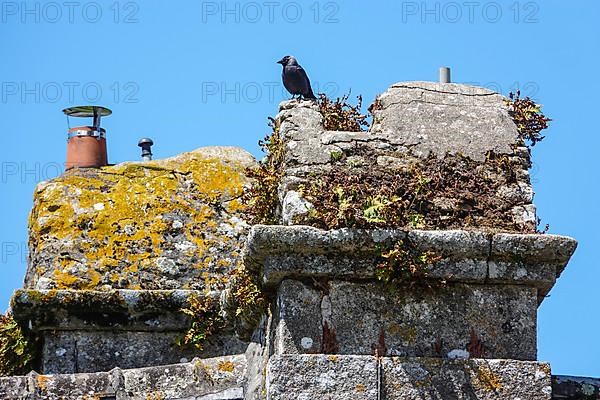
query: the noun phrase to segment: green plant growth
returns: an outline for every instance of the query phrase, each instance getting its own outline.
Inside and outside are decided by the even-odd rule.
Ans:
[[[344,153],[341,151],[331,151],[330,156],[332,162],[337,162],[343,159]]]
[[[10,314],[0,316],[0,376],[24,375],[31,371],[36,358],[37,350],[37,344],[35,340],[26,336],[23,330]]]
[[[268,302],[267,296],[262,291],[256,275],[250,273],[242,263],[229,273],[230,293],[227,308],[227,317],[222,314],[218,299],[209,296],[203,297],[195,295],[190,297],[188,306],[180,310],[190,321],[190,327],[182,337],[177,338],[176,344],[181,347],[192,347],[202,351],[205,341],[211,336],[228,327],[238,327],[238,334],[248,337],[257,325],[262,315],[266,313]]]
[[[179,310],[188,317],[190,321],[190,327],[183,336],[176,340],[176,344],[181,347],[192,347],[202,351],[204,343],[208,337],[214,334],[223,328],[225,323],[219,312],[219,307],[218,300],[209,296],[202,297],[194,295],[189,297],[189,302],[188,307]]]
[[[232,272],[231,283],[231,308],[240,327],[241,333],[250,333],[257,326],[262,316],[266,313],[268,305],[268,300],[266,295],[262,290],[257,275],[250,273],[243,265]]]
[[[320,92],[318,100],[319,111],[323,116],[323,125],[326,130],[335,131],[344,131],[359,132],[364,131],[368,128],[369,124],[367,120],[367,116],[361,113],[362,101],[362,96],[357,96],[358,104],[354,106],[348,103],[349,93],[333,101],[324,94]]]
[[[533,147],[538,142],[542,141],[545,137],[539,133],[548,127],[548,124],[551,120],[542,113],[540,104],[536,104],[530,97],[520,98],[520,91],[517,91],[516,95],[511,92],[507,101],[509,112],[515,123],[518,131],[522,139],[529,142]]]
[[[443,160],[432,156],[425,160],[415,159],[401,170],[370,167],[375,165],[376,161],[366,159],[364,168],[355,169],[336,164],[327,172],[298,187],[301,195],[314,206],[308,214],[299,217],[294,223],[311,225],[322,229],[396,227],[415,229],[462,229],[466,228],[524,232],[535,232],[535,227],[516,226],[510,211],[517,203],[501,198],[496,194],[500,188],[517,182],[516,171],[522,167],[517,161],[505,156],[498,156],[490,153],[483,164],[460,155],[447,155]]]
[[[257,167],[246,169],[247,176],[254,179],[252,185],[244,192],[243,201],[246,206],[244,212],[245,218],[249,224],[276,224],[278,221],[277,215],[278,203],[278,187],[283,174],[283,163],[285,151],[285,145],[279,133],[279,123],[274,119],[269,117],[269,125],[272,129],[272,132],[259,142],[259,146],[266,155]]]
[[[440,256],[431,251],[422,252],[417,250],[408,242],[400,240],[396,243],[392,249],[382,252],[376,268],[376,277],[381,281],[385,283],[417,283],[422,282],[428,278],[429,267],[441,259]]]

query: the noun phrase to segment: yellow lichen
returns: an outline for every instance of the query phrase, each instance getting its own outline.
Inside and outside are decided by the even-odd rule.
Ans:
[[[235,367],[233,362],[229,361],[222,361],[221,363],[220,361],[217,367],[220,371],[232,373],[230,372],[233,372]]]
[[[157,266],[156,260],[163,256],[166,246],[174,246],[165,239],[173,229],[173,223],[165,219],[165,215],[183,216],[187,222],[177,227],[190,244],[181,252],[194,260],[194,269],[210,269],[213,274],[232,265],[230,261],[221,260],[215,250],[234,245],[220,230],[216,220],[219,207],[231,215],[241,213],[243,206],[239,200],[246,180],[244,166],[239,162],[207,156],[197,153],[188,153],[173,159],[143,163],[129,163],[88,171],[73,171],[40,186],[36,192],[34,206],[30,216],[30,248],[33,257],[51,245],[65,247],[76,245],[72,250],[76,255],[65,261],[57,259],[52,265],[54,270],[39,268],[40,273],[53,281],[57,289],[100,289],[104,287],[137,288],[155,285],[152,276]],[[212,285],[223,283],[222,277],[208,276],[206,281]],[[139,271],[151,272],[143,281]]]
[[[46,375],[37,375],[36,378],[36,385],[41,391],[45,391],[47,386],[47,384],[50,380],[50,377]]]
[[[390,335],[395,336],[400,336],[406,343],[412,344],[416,342],[417,334],[416,328],[412,326],[403,326],[393,323],[388,326],[388,331]]]
[[[485,390],[497,392],[503,388],[501,377],[494,373],[488,366],[483,365],[476,368],[476,385],[480,388]]]

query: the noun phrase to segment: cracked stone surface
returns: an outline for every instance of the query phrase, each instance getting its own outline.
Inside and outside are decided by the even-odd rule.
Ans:
[[[0,399],[19,399],[42,398],[48,400],[68,399],[73,400],[97,399],[132,400],[161,399],[166,400],[242,400],[244,379],[246,371],[246,361],[243,355],[201,360],[197,359],[185,363],[135,369],[125,369],[115,368],[108,372],[53,375],[41,375],[33,372],[23,377],[0,378]]]
[[[497,154],[513,154],[512,146],[517,142],[517,130],[508,112],[504,97],[485,88],[452,83],[416,82],[401,82],[393,85],[378,97],[382,107],[374,113],[374,122],[371,132],[393,137],[395,142],[411,149],[414,155],[426,156],[431,152],[442,158],[446,153],[461,153],[474,160],[483,161],[488,151],[492,151]]]
[[[381,284],[332,281],[315,288],[297,281],[284,280],[278,290],[277,305],[274,316],[276,329],[274,350],[276,354],[304,354],[330,352],[338,354],[374,354],[375,348],[384,355],[405,356],[445,357],[459,350],[474,357],[532,360],[536,359],[536,320],[537,294],[535,289],[517,286],[501,286],[452,284],[430,290],[419,287],[398,287],[395,291],[386,290]],[[481,343],[483,347],[476,351],[477,343]]]

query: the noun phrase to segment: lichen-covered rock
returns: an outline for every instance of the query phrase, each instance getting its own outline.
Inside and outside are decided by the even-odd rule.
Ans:
[[[196,359],[185,363],[135,369],[124,369],[116,368],[106,372],[53,375],[41,375],[33,372],[23,377],[0,378],[0,398],[7,399],[87,400],[92,399],[141,400],[153,399],[170,400],[180,399],[237,400],[243,398],[243,386],[246,369],[246,361],[243,355],[200,360]]]
[[[499,399],[514,400],[550,400],[552,395],[550,368],[546,363],[505,360],[445,360],[425,358],[379,358],[367,356],[305,355],[285,355],[271,357],[267,373],[267,400],[301,400],[324,399],[357,400],[397,399],[412,400],[480,399],[485,400]]]
[[[384,398],[390,400],[412,400],[429,399],[433,400],[458,399],[468,399],[491,400],[499,399],[524,400],[550,400],[552,394],[550,366],[546,363],[508,360],[486,360],[480,359],[462,360],[415,359],[390,358],[382,359]]]
[[[220,290],[227,284],[227,272],[238,264],[248,225],[241,218],[242,204],[240,198],[246,183],[245,168],[254,165],[254,158],[244,150],[230,147],[208,147],[167,159],[148,162],[130,162],[98,169],[75,169],[51,181],[42,183],[36,188],[33,209],[30,217],[29,264],[25,287],[37,289],[177,289]]]
[[[381,355],[439,357],[447,358],[458,352],[466,357],[534,360],[536,356],[536,320],[537,294],[534,289],[521,286],[501,286],[455,284],[433,290],[427,290],[421,287],[399,287],[396,291],[386,290],[376,284],[330,281],[320,287],[311,287],[298,281],[286,280],[279,286],[276,310],[274,314],[275,333],[274,350],[275,354],[294,354],[321,353],[370,355],[377,351]]]
[[[379,396],[377,360],[373,357],[321,355],[312,356],[274,356],[270,359],[267,371],[267,400],[302,400],[325,399],[354,400],[376,400]]]

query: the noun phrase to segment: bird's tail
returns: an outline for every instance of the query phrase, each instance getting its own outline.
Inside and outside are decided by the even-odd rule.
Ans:
[[[309,91],[307,95],[305,97],[306,99],[310,99],[317,100],[317,99],[312,90],[313,89],[309,87]]]

